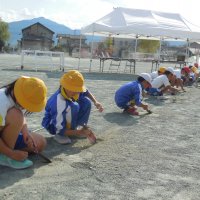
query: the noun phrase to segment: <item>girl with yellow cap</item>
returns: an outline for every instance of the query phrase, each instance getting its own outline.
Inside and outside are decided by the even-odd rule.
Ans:
[[[174,70],[172,67],[168,67],[164,73],[163,75],[160,75],[153,80],[152,83],[152,88],[151,88],[147,91],[149,95],[156,96],[161,96],[161,98],[165,98],[163,97],[163,93],[167,93],[170,92],[171,94],[175,94],[179,91],[178,89],[173,87],[170,82],[172,82],[173,81],[175,77]]]
[[[101,113],[103,111],[103,107],[95,98],[89,90],[87,90],[84,84],[84,79],[82,75],[79,71],[75,70],[70,70],[61,77],[60,82],[60,86],[58,90],[48,99],[47,104],[45,110],[45,115],[42,122],[42,125],[50,134],[55,135],[54,139],[61,144],[66,144],[71,143],[71,139],[68,137],[73,135],[78,136],[84,136],[88,138],[91,143],[95,143],[96,139],[92,131],[86,126],[88,122],[90,114],[91,108],[91,100],[97,108]],[[83,127],[79,130],[78,127]]]
[[[28,77],[22,76],[13,82],[0,88],[0,165],[2,165],[17,169],[23,169],[29,167],[33,164],[32,161],[27,159],[28,155],[28,152],[40,152],[44,149],[46,145],[46,141],[44,137],[36,133],[32,133],[28,130],[25,117],[27,113],[38,112],[42,111],[46,104],[46,99],[47,89],[43,81],[37,78],[33,77]]]
[[[160,75],[164,74],[166,70],[166,68],[161,66],[162,67],[158,67],[160,68],[156,71],[151,72],[150,75],[152,79],[152,81],[157,77]]]

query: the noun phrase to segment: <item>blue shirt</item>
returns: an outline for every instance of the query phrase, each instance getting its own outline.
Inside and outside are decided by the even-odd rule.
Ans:
[[[49,133],[53,134],[57,134],[64,135],[65,130],[74,128],[73,121],[73,115],[74,117],[73,109],[71,108],[75,107],[71,104],[78,104],[77,102],[71,101],[66,99],[62,96],[61,91],[59,88],[48,100],[45,109],[45,114],[42,121],[42,125]],[[82,98],[88,94],[88,91],[81,93],[80,92],[79,99]]]
[[[143,89],[141,84],[137,81],[133,81],[128,83],[127,83],[123,85],[116,91],[115,96],[115,100],[116,104],[120,107],[124,105],[133,100],[134,100],[136,105],[139,107],[142,101],[142,91]]]

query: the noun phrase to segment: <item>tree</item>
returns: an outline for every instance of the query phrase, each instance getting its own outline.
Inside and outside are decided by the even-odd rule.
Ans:
[[[113,37],[112,39],[110,35],[108,38],[107,38],[102,42],[98,44],[97,53],[97,55],[101,55],[102,52],[106,52],[109,53],[110,57],[112,55],[113,51]]]
[[[8,26],[9,25],[5,22],[3,22],[0,18],[0,51],[2,51],[2,48],[5,46],[6,40],[7,42],[10,36],[8,29],[9,29]]]
[[[140,41],[139,39],[138,45],[139,51],[145,53],[156,53],[158,49],[160,46],[160,41],[156,40],[145,40],[141,39]]]
[[[113,38],[109,35],[110,36],[106,39],[105,43],[107,48],[106,50],[111,56],[113,52]]]

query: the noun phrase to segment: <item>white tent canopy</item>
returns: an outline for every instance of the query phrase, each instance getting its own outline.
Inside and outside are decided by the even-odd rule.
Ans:
[[[200,41],[200,28],[194,25],[183,18],[180,14],[174,13],[168,13],[148,10],[132,9],[119,7],[114,9],[113,11],[95,22],[81,29],[81,34],[87,35],[88,34],[95,34],[106,35],[110,34],[115,35],[129,35],[134,36],[138,35],[160,37],[164,37],[180,39],[198,40]]]

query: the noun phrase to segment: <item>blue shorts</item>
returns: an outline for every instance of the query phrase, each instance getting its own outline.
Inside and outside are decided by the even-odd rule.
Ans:
[[[149,95],[154,96],[162,96],[163,94],[159,89],[155,88],[150,88],[146,90]]]
[[[20,134],[18,136],[14,149],[19,149],[17,150],[22,149],[27,147],[27,146],[24,141],[23,136],[20,132]]]

